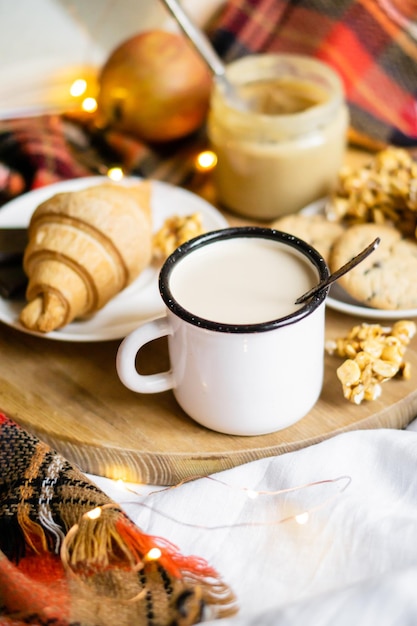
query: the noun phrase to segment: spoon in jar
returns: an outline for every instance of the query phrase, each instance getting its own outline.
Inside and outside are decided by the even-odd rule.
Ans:
[[[206,64],[216,80],[221,86],[227,99],[232,103],[235,108],[245,111],[250,110],[250,103],[239,94],[235,85],[229,81],[226,75],[226,70],[222,61],[206,36],[191,20],[177,0],[162,0],[182,30]]]
[[[378,237],[369,245],[345,264],[337,270],[324,279],[311,289],[305,293],[295,301],[295,304],[302,304],[333,283],[360,263],[371,253],[377,248],[380,242],[380,238]]]

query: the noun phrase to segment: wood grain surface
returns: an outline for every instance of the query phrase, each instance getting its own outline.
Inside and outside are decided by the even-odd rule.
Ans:
[[[394,380],[384,383],[382,396],[376,401],[355,406],[344,399],[336,373],[339,358],[325,355],[325,377],[322,395],[313,410],[303,419],[289,428],[272,434],[254,437],[241,437],[218,434],[196,424],[178,406],[171,392],[152,395],[140,395],[127,390],[118,379],[115,367],[115,359],[119,342],[85,343],[59,342],[27,335],[0,324],[0,409],[56,449],[85,472],[128,481],[171,486],[188,477],[206,475],[264,457],[280,454],[310,445],[351,429],[404,428],[417,415],[417,337],[407,350],[407,359],[412,363],[412,377],[410,381]],[[138,365],[141,371],[150,373],[167,367],[166,342],[160,340],[142,350]],[[358,320],[327,309],[326,335],[328,339],[345,333]],[[303,383],[300,379],[300,394]]]

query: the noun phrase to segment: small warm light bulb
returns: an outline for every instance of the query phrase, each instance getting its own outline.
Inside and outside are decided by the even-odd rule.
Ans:
[[[160,549],[155,547],[155,548],[150,549],[148,553],[146,555],[146,559],[149,560],[156,560],[160,558],[162,554]]]
[[[248,497],[248,498],[252,499],[256,499],[257,498],[259,494],[258,492],[253,490],[248,489],[247,488],[246,493]]]
[[[83,100],[83,101],[81,105],[82,109],[86,112],[91,113],[96,111],[97,109],[97,101],[92,97],[88,97]]]
[[[87,88],[87,84],[86,80],[79,78],[81,79],[76,79],[72,84],[70,88],[70,92],[71,96],[76,97],[78,97],[82,95],[86,92]]]
[[[309,514],[308,512],[304,512],[295,516],[295,519],[298,524],[302,525],[307,523],[309,519]]]
[[[101,507],[97,507],[87,512],[86,515],[89,519],[93,520],[98,519],[101,515]]]
[[[198,154],[196,158],[195,165],[197,170],[201,172],[205,172],[209,171],[215,167],[217,163],[217,156],[213,151],[207,150]]]
[[[117,182],[123,179],[124,175],[122,168],[118,167],[110,167],[107,172],[107,176],[112,180]]]

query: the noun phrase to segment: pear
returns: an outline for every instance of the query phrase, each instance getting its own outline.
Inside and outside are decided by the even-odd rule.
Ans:
[[[207,114],[212,83],[212,78],[205,64],[185,37],[177,33],[160,30],[151,30],[141,32],[121,44],[112,52],[99,73],[98,105],[96,123],[100,127],[110,127],[127,133],[146,141],[159,143],[175,140],[186,136],[197,130],[204,122]]]

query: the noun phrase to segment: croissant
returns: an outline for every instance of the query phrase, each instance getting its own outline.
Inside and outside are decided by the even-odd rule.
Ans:
[[[33,214],[29,225],[28,240],[23,259],[23,266],[28,278],[26,297],[28,303],[20,313],[20,322],[28,329],[46,333],[64,326],[77,318],[92,314],[101,308],[113,297],[133,281],[150,262],[152,246],[151,187],[150,182],[142,181],[135,185],[127,186],[108,183],[72,192],[58,193],[38,206]]]

